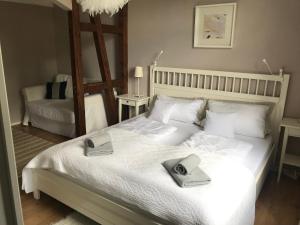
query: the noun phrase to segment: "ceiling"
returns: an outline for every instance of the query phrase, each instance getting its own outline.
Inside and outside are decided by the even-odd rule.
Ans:
[[[53,7],[53,4],[55,4],[65,9],[71,9],[71,0],[0,0],[0,1],[11,2],[17,3],[28,4],[36,5],[48,7]]]
[[[43,6],[52,7],[53,5],[52,1],[50,0],[0,0],[0,1],[13,2],[17,3],[30,4]]]

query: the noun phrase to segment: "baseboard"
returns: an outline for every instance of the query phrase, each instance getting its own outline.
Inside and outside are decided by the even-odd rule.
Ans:
[[[11,123],[11,126],[14,126],[22,124],[22,121],[17,122]]]

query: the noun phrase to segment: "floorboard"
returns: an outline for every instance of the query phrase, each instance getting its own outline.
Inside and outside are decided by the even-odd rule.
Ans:
[[[41,198],[40,200],[36,200],[34,199],[32,194],[27,195],[23,192],[21,192],[21,199],[23,212],[24,224],[27,225],[49,225],[59,221],[65,217],[72,212],[72,209],[71,209],[63,204],[50,197],[45,194],[41,193]]]
[[[283,175],[280,183],[277,183],[275,174],[271,174],[267,179],[262,191],[256,203],[256,216],[255,225],[297,225],[300,221],[300,180],[295,181]]]
[[[28,126],[17,125],[12,127],[15,154],[16,162],[18,177],[20,177],[23,169],[26,164],[33,158],[41,152],[50,147],[54,145],[62,142],[68,140],[67,138],[44,131],[40,129]]]

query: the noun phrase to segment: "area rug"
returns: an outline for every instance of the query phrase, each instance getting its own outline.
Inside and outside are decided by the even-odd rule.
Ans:
[[[17,172],[19,177],[21,176],[24,166],[33,158],[42,151],[56,144],[54,143],[36,136],[34,136],[23,131],[17,128],[13,127],[12,131],[15,151],[15,155],[17,168]]]
[[[99,224],[78,213],[77,212],[73,212],[75,213],[72,213],[64,219],[63,219],[56,223],[52,224],[53,225],[99,225]]]

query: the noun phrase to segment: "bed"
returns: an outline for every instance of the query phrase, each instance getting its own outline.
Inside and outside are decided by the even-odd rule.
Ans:
[[[166,95],[176,97],[184,97],[188,98],[203,97],[208,99],[227,100],[254,103],[273,103],[272,113],[270,117],[272,132],[267,138],[260,140],[253,138],[237,137],[237,139],[252,144],[254,151],[251,151],[243,163],[254,176],[256,198],[262,187],[263,183],[272,163],[277,150],[278,137],[279,133],[279,125],[283,115],[289,79],[289,75],[278,76],[274,75],[249,74],[241,73],[196,70],[160,67],[151,67],[150,96],[152,98],[156,95]],[[176,220],[168,219],[160,217],[157,213],[140,209],[143,207],[134,207],[129,203],[123,199],[101,191],[96,188],[80,182],[76,179],[70,177],[47,169],[33,169],[31,177],[35,184],[34,195],[38,200],[40,191],[44,192],[78,211],[92,219],[102,224],[177,224]],[[191,136],[198,131],[199,127],[192,125],[187,126],[173,121],[172,125],[177,127],[177,131],[170,137],[160,141],[164,144],[175,145]],[[254,209],[255,204],[251,202],[250,206]],[[254,222],[249,219],[247,224],[251,224]],[[248,201],[245,196],[244,202]],[[243,197],[247,194],[243,192]],[[76,139],[72,141],[81,141]],[[239,179],[243,179],[242,175]]]

